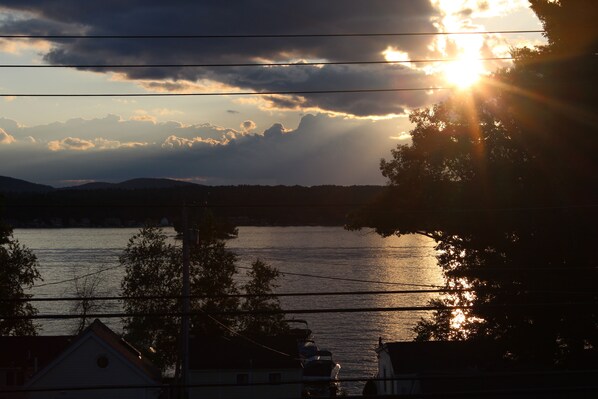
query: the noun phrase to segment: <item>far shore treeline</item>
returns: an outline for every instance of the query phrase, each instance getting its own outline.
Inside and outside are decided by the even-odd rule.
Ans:
[[[182,204],[186,203],[191,215],[208,209],[219,218],[225,219],[233,225],[318,225],[339,226],[347,223],[347,215],[369,202],[382,192],[383,186],[315,186],[311,187],[295,186],[207,186],[190,184],[175,187],[126,189],[120,188],[85,189],[55,189],[38,192],[14,191],[0,193],[4,221],[16,228],[124,227],[137,227],[147,224],[177,225],[180,219]]]

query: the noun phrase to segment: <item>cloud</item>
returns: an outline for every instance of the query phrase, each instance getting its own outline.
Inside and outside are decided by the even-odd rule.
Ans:
[[[9,53],[15,55],[19,55],[28,50],[33,50],[37,52],[41,52],[45,53],[51,50],[51,44],[44,40],[16,40],[4,39],[0,38],[0,52]]]
[[[399,135],[395,136],[390,136],[389,138],[393,140],[403,141],[411,139],[411,134],[406,132],[401,132]]]
[[[130,120],[134,121],[145,122],[157,123],[157,118],[153,116],[146,114],[138,114],[131,117]]]
[[[122,142],[117,140],[71,136],[42,145],[23,145],[0,151],[0,170],[7,175],[15,175],[37,182],[56,185],[65,180],[119,181],[141,176],[166,177],[181,179],[199,179],[206,184],[296,184],[307,185],[330,184],[380,184],[384,181],[379,171],[379,158],[389,157],[389,150],[397,143],[388,137],[405,130],[405,126],[397,127],[397,120],[372,122],[367,120],[347,119],[320,115],[304,115],[296,127],[290,128],[276,122],[260,133],[248,134],[211,125],[185,127],[176,123],[171,124],[176,134],[165,135],[154,144],[145,142]],[[191,134],[203,130],[221,133],[219,138],[207,138]],[[130,123],[113,116],[112,123]],[[227,137],[223,132],[238,132],[234,137]],[[78,121],[75,125],[84,126],[86,121]]]
[[[0,144],[11,144],[15,142],[16,141],[14,137],[1,128],[0,129]]]
[[[424,32],[437,30],[432,20],[439,12],[427,1],[412,2],[379,0],[306,0],[292,3],[267,0],[248,1],[244,0],[188,2],[130,1],[86,2],[84,7],[78,0],[60,0],[60,7],[42,0],[4,1],[4,7],[14,13],[21,13],[21,18],[0,23],[3,31],[14,33],[43,33],[82,32],[89,34],[180,34],[184,32],[218,34],[279,33],[297,33]],[[51,50],[44,52],[45,61],[55,64],[78,63],[105,64],[173,64],[207,62],[214,63],[287,62],[318,60],[343,61],[384,59],[384,52],[390,47],[413,58],[420,58],[429,54],[428,46],[433,40],[425,36],[398,37],[377,36],[373,37],[335,37],[197,40],[158,40],[95,41],[87,40],[55,41]],[[245,91],[291,91],[404,87],[429,87],[435,80],[421,70],[379,65],[361,66],[337,66],[274,67],[136,68],[123,71],[116,68],[109,72],[117,73],[120,79],[136,80],[148,90],[186,92],[203,90],[218,91],[229,89]],[[381,95],[363,93],[359,95],[303,95],[303,103],[295,102],[296,106],[362,116],[369,115],[400,114],[405,107],[416,107],[430,102],[428,94],[424,92],[408,96],[397,93]]]
[[[79,151],[84,151],[95,147],[94,143],[90,141],[72,137],[68,137],[61,140],[50,141],[48,144],[48,148],[52,151],[72,150]]]
[[[175,121],[160,122],[150,115],[145,114],[146,110],[139,110],[138,114],[127,120],[117,115],[108,115],[104,117],[90,119],[76,118],[61,122],[27,127],[19,125],[16,121],[0,117],[0,127],[14,136],[18,140],[31,137],[40,142],[60,141],[68,137],[74,137],[92,142],[99,137],[107,140],[118,141],[122,143],[132,142],[139,143],[160,142],[170,135],[192,139],[196,137],[207,139],[222,140],[244,135],[246,132],[240,130],[227,128],[208,123],[201,123],[188,125]]]
[[[93,140],[86,140],[74,137],[67,137],[60,140],[56,140],[48,142],[47,147],[49,150],[54,152],[59,151],[77,151],[100,150],[110,150],[122,148],[128,148],[143,147],[147,145],[147,143],[135,142],[128,142],[122,143],[116,140],[107,140],[103,138],[97,138]]]
[[[219,141],[211,138],[206,139],[198,137],[191,139],[184,138],[171,135],[165,139],[165,141],[161,144],[162,148],[171,148],[169,149],[178,148],[191,148],[197,145],[205,144],[211,146],[219,145],[228,143],[228,140]]]
[[[245,120],[247,121],[242,122],[240,126],[242,131],[246,133],[250,132],[256,129],[257,126],[256,123],[250,120]]]

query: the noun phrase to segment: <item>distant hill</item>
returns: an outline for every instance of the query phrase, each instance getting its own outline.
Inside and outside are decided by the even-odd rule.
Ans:
[[[96,190],[119,189],[123,190],[148,189],[168,189],[172,188],[197,186],[196,184],[174,180],[161,178],[137,178],[118,183],[96,182],[83,184],[83,185],[67,187],[63,188],[63,190]]]
[[[92,183],[88,183],[80,185],[75,186],[71,186],[60,188],[60,190],[95,190],[108,189],[115,188],[116,183],[98,182],[90,182]]]
[[[0,176],[0,192],[20,192],[41,193],[56,190],[50,186],[33,183],[23,180],[4,176]]]

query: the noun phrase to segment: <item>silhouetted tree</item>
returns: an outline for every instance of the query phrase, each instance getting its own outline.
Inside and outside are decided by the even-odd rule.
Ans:
[[[248,312],[255,311],[268,310],[277,311],[281,310],[280,303],[278,297],[272,295],[274,290],[277,286],[274,281],[281,275],[279,271],[258,259],[252,263],[251,269],[248,273],[249,280],[244,284],[243,289],[245,293],[252,296],[246,298],[240,307]],[[266,315],[260,314],[250,314],[242,319],[240,329],[245,333],[253,335],[276,335],[287,331],[287,325],[284,321],[284,314],[278,314]]]
[[[596,127],[598,53],[598,3],[591,1],[561,1],[535,0],[530,3],[544,24],[549,44],[539,48],[514,50],[515,66],[495,73],[476,90],[456,94],[440,104],[414,112],[410,117],[415,126],[411,133],[413,143],[392,149],[392,159],[381,161],[381,169],[389,184],[386,193],[356,217],[352,227],[372,225],[383,235],[418,233],[430,236],[438,242],[439,259],[448,287],[474,290],[442,297],[435,305],[471,305],[471,309],[460,311],[441,310],[415,327],[419,339],[450,339],[493,338],[508,343],[507,351],[513,359],[575,363],[598,345],[597,269],[595,252],[598,195],[596,189],[598,139]]]
[[[124,320],[125,337],[141,348],[153,348],[148,354],[156,364],[162,367],[175,365],[179,349],[178,340],[180,332],[180,318],[167,315],[181,312],[182,304],[180,299],[167,299],[181,295],[182,287],[182,247],[168,242],[168,238],[161,229],[153,227],[145,227],[132,237],[120,258],[120,262],[125,266],[125,276],[122,283],[123,296],[156,296],[160,299],[128,299],[124,301],[125,312],[132,314]],[[192,314],[190,330],[193,335],[231,334],[241,326],[237,316],[213,315],[209,313],[224,311],[235,311],[241,309],[239,298],[235,296],[239,291],[234,278],[237,272],[236,256],[226,248],[224,241],[210,237],[200,238],[190,246],[190,306]],[[278,272],[260,263],[259,280],[249,284],[255,292],[270,292],[269,279],[273,279]],[[162,317],[148,316],[139,316],[138,313],[161,313]],[[271,301],[265,301],[263,306],[270,306]]]
[[[89,314],[101,309],[101,305],[94,297],[99,295],[102,283],[104,281],[100,275],[88,273],[85,277],[81,278],[74,277],[72,287],[74,294],[77,299],[71,306],[71,312],[80,315],[80,318],[72,328],[73,335],[78,335],[93,322],[88,316]]]
[[[141,297],[145,296],[166,297],[181,296],[181,285],[182,255],[180,249],[173,244],[167,242],[167,237],[161,229],[153,227],[147,227],[142,229],[130,239],[125,250],[119,259],[121,264],[125,267],[125,276],[121,282],[123,296]],[[145,350],[159,367],[175,364],[178,352],[177,337],[180,331],[180,325],[179,318],[167,316],[168,313],[177,313],[182,310],[180,300],[163,298],[165,299],[128,299],[124,301],[124,311],[129,314],[142,313],[162,313],[167,314],[160,317],[130,316],[124,319],[125,337],[139,347]]]
[[[13,236],[10,227],[0,223],[0,297],[9,301],[0,301],[0,335],[36,335],[36,326],[31,319],[12,320],[7,317],[14,316],[34,316],[37,312],[30,302],[22,301],[31,298],[32,294],[26,293],[24,289],[31,289],[37,279],[41,279],[38,269],[37,259],[33,252],[19,243]]]

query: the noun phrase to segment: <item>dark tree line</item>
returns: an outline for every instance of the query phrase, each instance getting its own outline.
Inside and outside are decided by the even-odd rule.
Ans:
[[[196,186],[164,189],[149,189],[57,190],[44,193],[6,193],[5,216],[12,226],[21,227],[140,227],[149,221],[157,225],[164,217],[176,224],[180,219],[182,202],[186,203],[191,208],[211,207],[219,217],[238,225],[342,225],[346,223],[346,215],[368,201],[383,189],[378,186],[317,186],[313,187],[291,186]]]
[[[598,112],[598,55],[598,4],[594,1],[566,1],[530,0],[531,6],[544,24],[548,44],[542,47],[513,50],[514,65],[491,75],[475,90],[455,94],[441,104],[412,113],[412,144],[399,146],[392,151],[392,158],[381,161],[381,172],[389,181],[384,195],[355,216],[352,227],[373,226],[383,235],[421,233],[438,240],[438,260],[449,288],[473,288],[473,293],[445,296],[433,303],[440,305],[472,305],[471,309],[460,311],[439,311],[431,318],[422,320],[416,328],[420,340],[493,339],[505,344],[505,355],[513,360],[579,366],[596,354],[598,343],[598,273],[595,250],[598,219]]]

